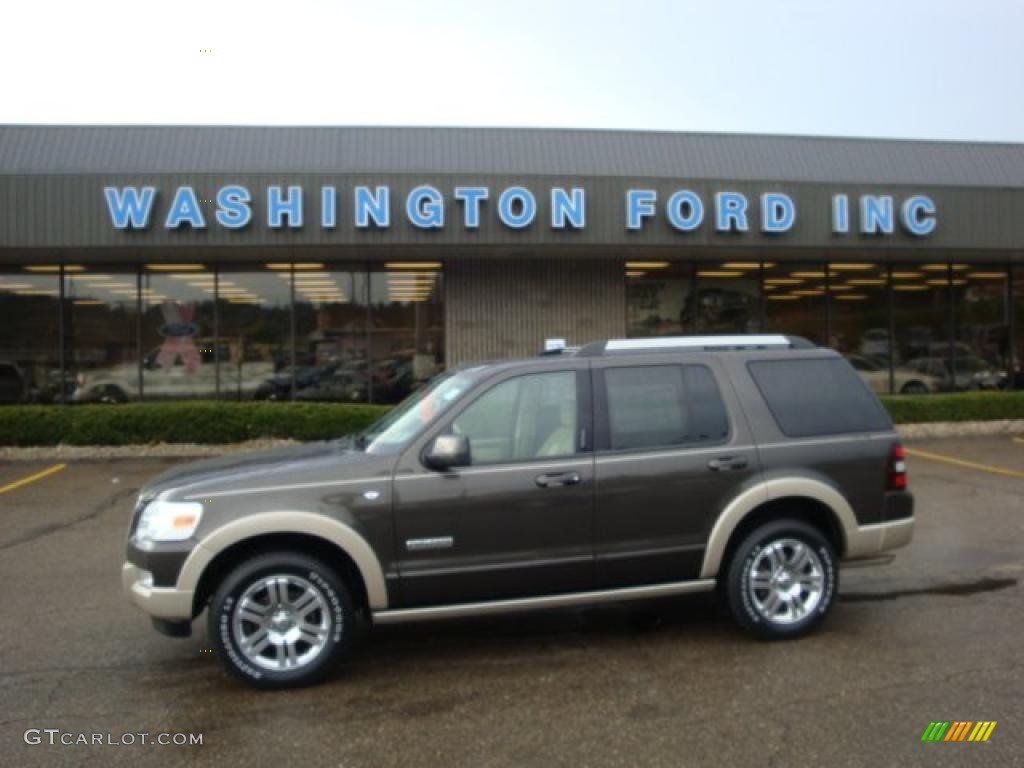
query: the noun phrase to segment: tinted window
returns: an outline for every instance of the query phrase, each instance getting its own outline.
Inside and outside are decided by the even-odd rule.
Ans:
[[[781,431],[788,436],[796,437],[890,429],[892,424],[882,406],[845,360],[828,358],[761,361],[748,363],[748,367]]]
[[[611,449],[630,449],[675,446],[698,442],[720,440],[728,436],[728,422],[718,388],[710,371],[705,366],[658,366],[609,368],[604,371],[609,425],[609,444]]]
[[[526,375],[506,380],[488,391],[453,420],[451,431],[469,436],[473,465],[547,458],[570,455],[577,451],[577,401],[576,374],[572,371]]]

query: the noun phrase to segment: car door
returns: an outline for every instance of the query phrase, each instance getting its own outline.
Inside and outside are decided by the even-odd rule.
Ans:
[[[592,522],[593,506],[593,460],[590,423],[590,383],[587,362],[567,359],[564,366],[510,372],[483,383],[399,459],[394,481],[394,512],[401,603],[408,607],[528,597],[589,589],[593,582]],[[469,438],[472,464],[440,472],[425,467],[421,455],[438,434],[464,434]]]
[[[645,359],[645,363],[613,358],[594,361],[595,434],[595,568],[598,589],[686,580],[698,577],[710,528],[721,509],[759,469],[757,453],[719,362],[709,355],[692,359],[676,356]]]

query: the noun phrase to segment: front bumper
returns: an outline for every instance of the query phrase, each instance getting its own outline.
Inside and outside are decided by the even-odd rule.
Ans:
[[[194,592],[190,590],[181,590],[174,587],[159,587],[153,585],[153,574],[130,562],[125,562],[122,567],[122,585],[126,593],[135,605],[154,618],[172,621],[192,621]]]

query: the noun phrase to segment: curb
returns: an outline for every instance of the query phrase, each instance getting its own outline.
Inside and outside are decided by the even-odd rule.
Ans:
[[[170,444],[166,443],[120,446],[78,446],[68,445],[24,447],[0,446],[0,460],[66,460],[70,461],[154,458],[186,459],[213,457],[236,452],[272,449],[298,444],[297,440],[263,439],[227,444]],[[947,438],[1024,435],[1024,419],[1016,420],[941,422],[897,425],[897,431],[905,441],[920,441]]]

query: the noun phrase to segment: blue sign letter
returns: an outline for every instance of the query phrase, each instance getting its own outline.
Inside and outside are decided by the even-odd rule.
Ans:
[[[217,201],[218,209],[215,214],[215,218],[220,225],[229,229],[240,229],[246,226],[251,221],[250,194],[246,187],[238,185],[230,185],[221,188],[217,194]]]
[[[864,234],[890,234],[894,233],[893,198],[888,195],[877,196],[869,195],[862,195],[860,199],[860,210],[861,214],[860,231]]]
[[[732,231],[745,232],[749,229],[747,221],[747,199],[743,194],[735,192],[722,192],[716,194],[716,230],[720,232],[727,232]]]
[[[267,188],[267,216],[268,226],[272,228],[282,228],[285,216],[288,220],[288,226],[292,228],[301,228],[303,224],[302,199],[302,186],[288,186],[288,197],[283,199],[280,186],[272,185]]]
[[[480,206],[481,202],[488,199],[489,195],[489,191],[487,187],[456,187],[454,191],[454,197],[458,200],[464,202],[464,227],[468,229],[474,229],[479,227],[480,219]]]
[[[832,200],[832,232],[835,234],[847,234],[849,231],[849,204],[847,194],[835,194]]]
[[[406,213],[409,220],[414,226],[423,229],[435,229],[442,228],[444,223],[444,207],[442,195],[436,188],[428,185],[423,185],[415,188],[409,193],[406,203]]]
[[[192,227],[198,229],[205,228],[205,222],[193,189],[189,186],[182,186],[177,189],[165,222],[165,227],[169,229],[179,228],[183,223],[188,223]]]
[[[334,186],[323,186],[321,190],[321,227],[327,229],[333,229],[336,224],[336,190]]]
[[[366,186],[357,186],[354,191],[354,223],[357,228],[365,229],[369,227],[369,219],[372,218],[375,226],[381,228],[386,228],[390,226],[389,203],[389,186],[377,186],[373,192]]]
[[[129,228],[142,229],[147,228],[155,194],[155,187],[142,187],[141,198],[137,187],[126,187],[119,191],[116,187],[106,187],[104,191],[113,226],[118,229],[125,229]]]
[[[703,220],[704,213],[702,201],[698,195],[692,191],[683,189],[677,191],[671,195],[666,204],[666,215],[671,226],[680,231],[692,231],[698,228]]]
[[[503,191],[499,198],[498,205],[499,217],[504,224],[510,228],[519,229],[525,228],[531,224],[536,214],[536,202],[532,193],[524,187],[509,187]],[[517,201],[519,212],[515,212]]]
[[[643,219],[653,216],[655,212],[655,205],[657,198],[657,193],[653,190],[632,190],[627,190],[626,201],[627,228],[631,230],[641,229],[643,225]]]
[[[761,194],[762,212],[762,232],[775,234],[789,231],[794,225],[796,213],[795,206],[791,198],[786,194],[775,192]]]
[[[916,195],[905,200],[901,207],[901,223],[908,233],[917,236],[925,236],[931,234],[936,229],[936,206],[932,199],[923,195]]]
[[[567,224],[576,229],[583,229],[585,225],[585,189],[573,187],[571,191],[571,199],[564,188],[551,188],[551,228],[556,229],[565,229]]]

